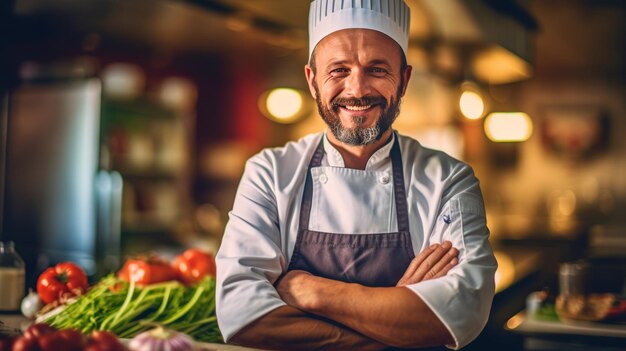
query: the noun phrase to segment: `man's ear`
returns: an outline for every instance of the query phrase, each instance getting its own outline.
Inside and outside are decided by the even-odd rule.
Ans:
[[[316,98],[316,91],[314,87],[314,84],[315,74],[312,69],[308,64],[304,66],[304,69],[305,75],[309,88],[311,94],[314,99]]]
[[[412,71],[412,67],[411,65],[407,65],[404,71],[403,73],[402,71],[404,85],[402,88],[402,96],[404,96],[411,76]]]

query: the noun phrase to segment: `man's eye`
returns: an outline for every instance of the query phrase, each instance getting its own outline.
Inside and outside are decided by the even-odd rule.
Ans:
[[[386,69],[377,67],[374,67],[370,69],[370,73],[376,76],[383,76],[387,74],[388,73]]]
[[[350,71],[346,68],[337,68],[332,70],[331,71],[331,75],[336,76],[343,76],[348,74],[349,72]]]

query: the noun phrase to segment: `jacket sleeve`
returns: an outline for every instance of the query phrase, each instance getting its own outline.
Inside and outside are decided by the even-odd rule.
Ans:
[[[216,256],[217,272],[216,311],[219,327],[226,342],[239,330],[260,317],[285,304],[280,298],[273,285],[283,271],[285,264],[285,258],[280,248],[280,235],[275,195],[273,189],[273,167],[263,154],[259,154],[248,161],[238,189],[225,231],[220,248]]]
[[[426,281],[407,286],[427,304],[449,330],[455,341],[455,345],[446,345],[450,348],[455,349],[462,348],[478,336],[487,322],[495,290],[495,273],[497,265],[489,240],[489,231],[486,225],[486,218],[483,201],[478,182],[469,166],[463,165],[456,169],[448,180],[442,198],[442,202],[429,236],[437,241],[450,240],[459,251],[459,263],[445,277]]]

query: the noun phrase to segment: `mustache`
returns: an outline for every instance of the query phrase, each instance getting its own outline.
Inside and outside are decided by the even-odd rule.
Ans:
[[[387,102],[385,98],[381,96],[365,96],[360,98],[351,98],[337,97],[332,100],[331,103],[333,110],[337,110],[341,106],[346,106],[348,105],[353,106],[359,106],[380,105],[382,109],[385,109],[387,105]]]

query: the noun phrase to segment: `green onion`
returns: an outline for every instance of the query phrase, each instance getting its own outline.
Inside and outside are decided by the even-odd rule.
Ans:
[[[123,338],[131,338],[144,331],[151,329],[154,322],[175,331],[186,333],[197,341],[217,343],[223,342],[215,314],[215,279],[209,276],[195,286],[187,287],[175,281],[161,283],[140,287],[121,280],[110,274],[57,314],[49,317],[43,321],[57,328],[74,328],[86,333],[96,330],[105,330],[110,331]]]

